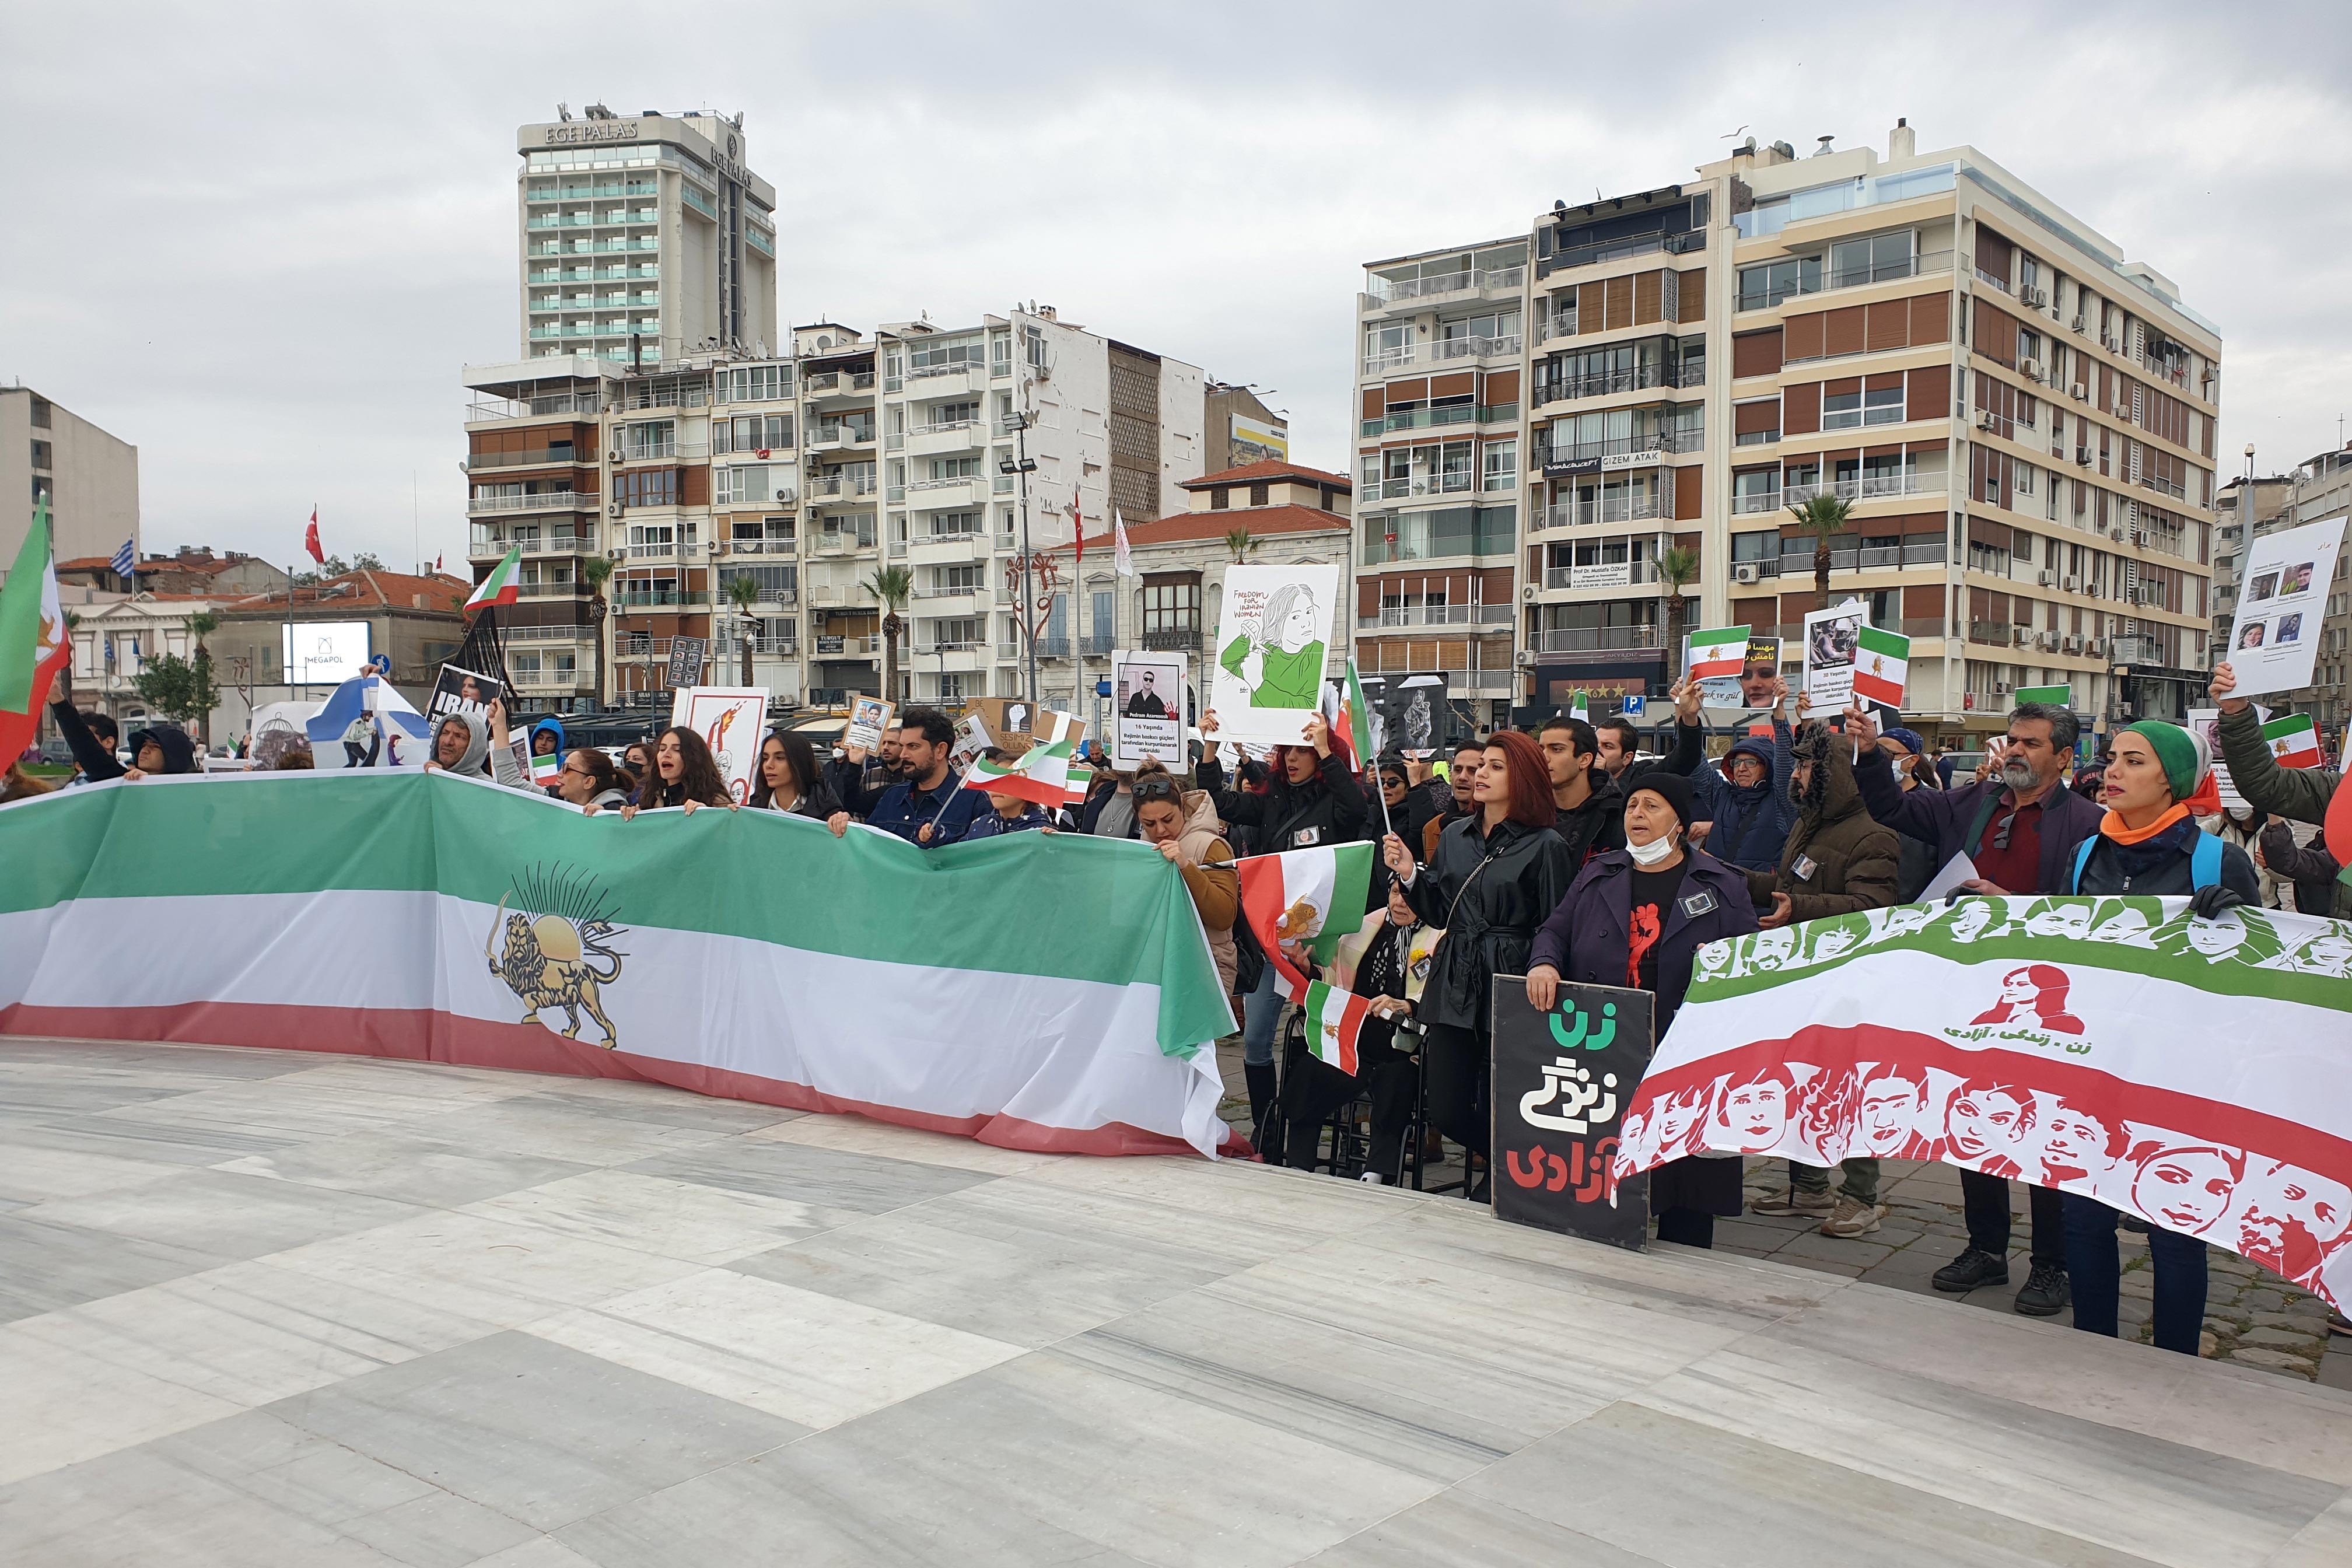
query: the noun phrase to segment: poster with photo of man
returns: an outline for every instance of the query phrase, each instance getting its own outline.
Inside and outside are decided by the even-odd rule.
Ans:
[[[1151,757],[1180,771],[1186,760],[1184,724],[1187,660],[1182,654],[1160,651],[1113,652],[1111,675],[1113,714],[1111,754],[1114,768],[1131,771]]]
[[[1825,714],[1843,710],[1853,699],[1853,675],[1859,654],[1860,632],[1866,613],[1858,602],[1850,601],[1832,608],[1808,613],[1803,621],[1804,687],[1813,712]]]
[[[429,722],[456,711],[480,716],[486,713],[488,704],[504,697],[504,686],[498,679],[452,664],[441,666],[426,713]]]
[[[2254,538],[2248,547],[2242,571],[2247,594],[2239,606],[2228,647],[2239,697],[2295,690],[2312,684],[2321,639],[2305,633],[2306,625],[2315,627],[2325,612],[2347,526],[2346,519],[2336,518]]]

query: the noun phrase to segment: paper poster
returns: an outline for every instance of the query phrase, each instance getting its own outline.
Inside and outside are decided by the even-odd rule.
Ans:
[[[1804,688],[1815,713],[1844,709],[1853,700],[1854,677],[1864,611],[1860,603],[1851,600],[1835,607],[1808,613],[1803,620]]]
[[[852,698],[851,713],[844,737],[845,745],[862,749],[870,756],[879,746],[883,731],[888,727],[894,711],[893,704],[876,697],[861,695]]]
[[[981,712],[969,712],[957,729],[949,761],[950,771],[960,775],[980,753],[995,744]]]
[[[1782,647],[1779,637],[1748,637],[1741,650],[1741,663],[1738,673],[1704,678],[1699,684],[1703,706],[1751,710],[1768,710],[1773,706],[1772,682],[1779,675]],[[1685,669],[1694,668],[1693,656],[1702,650],[1695,648],[1685,658]]]
[[[676,635],[671,640],[671,654],[667,672],[667,684],[675,690],[683,690],[694,687],[703,668],[709,639]]]
[[[1387,676],[1376,700],[1367,688],[1368,701],[1374,703],[1380,720],[1381,751],[1400,752],[1410,757],[1425,758],[1436,750],[1444,732],[1449,687],[1442,674]]]
[[[695,687],[678,690],[674,697],[671,724],[694,730],[708,745],[733,798],[740,804],[749,803],[770,695],[769,689]]]
[[[2248,804],[2235,786],[2222,752],[2219,732],[2220,710],[2216,708],[2192,708],[2186,710],[2187,728],[2200,736],[2207,744],[2217,790],[2225,810],[2233,811],[2245,807]],[[2261,704],[2253,704],[2258,720],[2267,724],[2272,710]]]
[[[1215,711],[1224,738],[1268,743],[1298,743],[1307,717],[1316,710],[1324,680],[1338,601],[1340,567],[1335,564],[1304,563],[1286,565],[1235,565],[1226,569],[1216,638],[1217,653],[1208,704]]]
[[[1111,657],[1111,761],[1115,769],[1131,771],[1151,757],[1180,773],[1187,762],[1183,733],[1183,715],[1187,662],[1183,654],[1160,651],[1115,651]]]
[[[441,667],[426,713],[427,721],[436,721],[447,713],[462,711],[477,715],[485,713],[489,703],[503,697],[504,686],[494,678],[446,663]]]
[[[1650,1214],[1645,1174],[1621,1178],[1615,1173],[1625,1115],[1654,1052],[1653,994],[1642,990],[1562,983],[1552,1011],[1539,1014],[1529,1005],[1522,977],[1497,974],[1491,982],[1492,1043],[1491,1142],[1495,1171],[1489,1188],[1496,1217],[1641,1251]]]
[[[2236,677],[2235,695],[2242,697],[2297,689],[2312,683],[2322,618],[2347,520],[2338,518],[2252,539],[2239,579],[2242,585],[2237,616],[2225,655]]]

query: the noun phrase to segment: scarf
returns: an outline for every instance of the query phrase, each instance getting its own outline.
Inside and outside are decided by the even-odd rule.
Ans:
[[[2110,810],[2102,818],[2100,827],[2101,834],[2122,847],[2137,846],[2155,837],[2189,816],[2188,804],[2177,802],[2145,827],[2135,829],[2124,826],[2119,813]]]

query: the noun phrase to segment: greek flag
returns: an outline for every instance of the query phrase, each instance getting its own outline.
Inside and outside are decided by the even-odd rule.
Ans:
[[[134,541],[127,538],[111,558],[110,565],[113,573],[127,579],[132,575],[135,563]]]

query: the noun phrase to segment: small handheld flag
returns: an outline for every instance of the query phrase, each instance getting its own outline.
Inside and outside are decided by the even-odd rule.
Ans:
[[[1742,671],[1750,631],[1744,626],[1694,633],[1691,638],[1691,661],[1690,677],[1695,679],[1738,676]]]
[[[520,544],[510,549],[496,568],[478,584],[463,607],[464,613],[470,616],[477,609],[495,605],[512,605],[518,602],[520,584]]]
[[[1865,624],[1858,628],[1856,655],[1852,679],[1853,694],[1900,710],[1907,684],[1908,637]]]
[[[544,786],[551,786],[557,784],[562,770],[563,759],[560,752],[543,754],[534,754],[531,763],[531,775],[533,783]]]
[[[2287,768],[2309,768],[2320,765],[2322,758],[2315,721],[2309,714],[2298,714],[2272,721],[2263,725],[2263,734],[2279,765]]]

